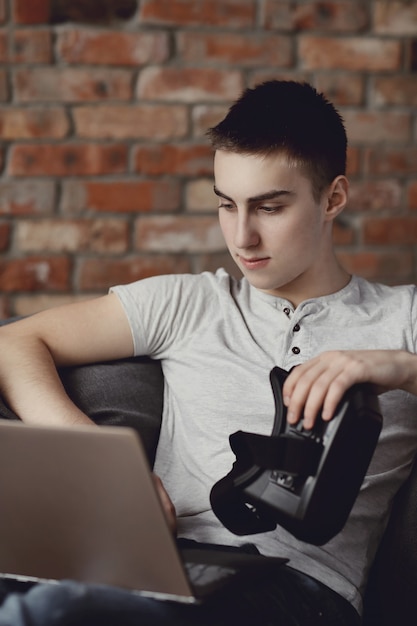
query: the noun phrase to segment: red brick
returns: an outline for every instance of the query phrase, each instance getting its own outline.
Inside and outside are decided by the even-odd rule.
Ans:
[[[413,256],[411,251],[393,251],[390,250],[382,252],[369,251],[353,252],[338,251],[337,255],[343,266],[351,273],[359,275],[370,280],[379,281],[392,284],[410,281],[413,269]]]
[[[266,69],[252,69],[248,75],[247,84],[248,87],[253,87],[263,82],[274,80],[293,80],[301,82],[304,81],[311,82],[312,78],[311,74],[308,72],[303,72],[295,68],[283,68],[280,72],[270,67]]]
[[[70,286],[70,276],[71,264],[69,258],[61,256],[51,257],[36,256],[9,260],[4,261],[0,260],[0,291],[6,292],[46,290],[47,291],[67,291]]]
[[[66,23],[70,22],[83,24],[96,24],[99,26],[103,24],[111,24],[116,26],[126,20],[128,20],[135,14],[139,0],[52,0],[51,22],[56,23]]]
[[[363,228],[364,238],[364,242],[368,244],[377,244],[381,245],[392,244],[399,244],[404,245],[417,243],[417,218],[413,217],[396,217],[392,218],[367,219],[364,223]]]
[[[162,252],[189,252],[193,253],[204,252],[211,252],[224,250],[225,246],[221,233],[217,217],[191,216],[163,216],[138,218],[135,231],[135,248],[141,251]]]
[[[137,106],[109,104],[108,105],[77,107],[73,111],[76,134],[80,137],[91,138],[141,139],[166,140],[185,136],[188,129],[188,115],[186,107],[182,105],[135,105]]]
[[[213,189],[213,179],[202,178],[200,179],[194,179],[186,184],[185,193],[185,207],[188,212],[218,213],[218,204]]]
[[[8,35],[6,31],[4,30],[0,30],[0,62],[3,63],[7,63],[9,59],[8,48]]]
[[[199,255],[194,259],[194,272],[201,272],[206,271],[215,272],[218,268],[222,267],[231,275],[238,279],[243,276],[228,252],[224,251],[225,252],[210,253]]]
[[[216,105],[198,105],[193,108],[192,112],[193,134],[196,137],[203,137],[208,129],[209,128],[214,126],[222,120],[227,113],[229,107],[227,106],[214,104]]]
[[[8,174],[18,176],[32,176],[36,175],[59,176],[112,174],[125,172],[127,168],[127,148],[123,145],[113,144],[109,145],[97,144],[71,144],[63,145],[47,144],[43,145],[27,144],[17,144],[11,147],[10,160],[8,167]]]
[[[50,15],[50,6],[51,0],[13,0],[12,5],[13,9],[12,14],[14,21],[19,24],[37,24],[48,23]]]
[[[9,98],[9,89],[7,75],[5,70],[1,69],[0,70],[0,101],[3,102],[7,101]]]
[[[349,192],[348,210],[356,212],[389,210],[392,212],[400,210],[402,197],[402,188],[398,180],[389,180],[386,179],[374,181],[370,180],[355,182],[351,181]]]
[[[149,63],[155,64],[165,62],[170,56],[168,34],[163,32],[130,32],[113,30],[109,31],[102,31],[81,29],[63,31],[58,35],[57,48],[59,56],[68,63],[79,64],[122,65],[135,67]]]
[[[408,106],[417,106],[417,81],[414,74],[384,77],[375,77],[373,81],[372,95],[373,103],[377,106],[393,105]]]
[[[347,152],[347,175],[351,176],[359,173],[360,167],[360,150],[356,147],[349,146]]]
[[[381,111],[362,111],[349,111],[343,113],[348,137],[351,142],[357,142],[369,144],[385,141],[390,142],[408,142],[411,128],[411,114],[407,112]]]
[[[347,221],[342,219],[334,222],[333,235],[333,241],[336,246],[344,245],[344,246],[353,244],[355,239],[355,230]]]
[[[38,181],[34,180],[17,180],[9,179],[0,182],[0,214],[7,215],[38,215],[52,213],[54,210],[56,201],[55,184],[53,181],[47,180]]]
[[[318,91],[324,93],[329,100],[338,106],[355,105],[360,105],[364,103],[365,99],[365,81],[362,75],[352,73],[330,72],[324,73],[317,73],[315,78],[314,85]]]
[[[390,2],[373,2],[372,5],[374,28],[374,32],[380,35],[409,35],[415,37],[417,30],[417,8],[416,3],[409,0],[395,1],[391,0]]]
[[[417,174],[417,148],[413,147],[405,147],[396,149],[380,147],[381,148],[369,149],[366,153],[366,172],[375,175],[387,175],[389,176],[397,174],[406,175],[413,175]]]
[[[395,71],[401,68],[401,43],[397,41],[390,41],[362,36],[358,37],[347,37],[343,38],[303,35],[298,38],[298,56],[301,69],[343,69],[351,71]]]
[[[181,198],[181,191],[180,182],[175,180],[128,180],[122,181],[116,180],[111,182],[99,181],[90,181],[86,182],[70,181],[64,184],[62,194],[62,203],[61,208],[64,213],[80,213],[86,210],[91,210],[101,212],[123,213],[161,211],[176,211],[180,208]]]
[[[142,24],[171,24],[175,26],[183,25],[192,26],[198,25],[207,26],[218,26],[222,28],[249,28],[255,25],[257,0],[200,0],[196,2],[192,0],[142,0],[140,6],[139,19]]]
[[[60,139],[66,136],[69,130],[69,123],[66,112],[63,108],[54,107],[46,108],[15,108],[0,109],[0,137],[6,140],[40,138],[49,138]]]
[[[194,102],[199,100],[222,101],[234,100],[243,90],[243,78],[241,72],[234,70],[226,70],[210,68],[186,68],[180,69],[172,67],[147,67],[142,70],[139,77],[137,88],[137,97],[145,99],[181,100],[185,102]]]
[[[79,288],[82,290],[106,290],[113,285],[130,283],[147,277],[165,274],[180,273],[189,273],[191,270],[190,262],[185,256],[175,255],[154,255],[147,257],[137,257],[120,259],[108,259],[104,258],[96,259],[86,259],[80,262],[79,277]]]
[[[5,21],[6,17],[6,0],[0,0],[0,23],[2,23]]]
[[[46,219],[34,221],[30,220],[20,220],[16,225],[15,242],[21,252],[39,252],[43,251],[60,252],[69,252],[92,251],[109,254],[126,252],[128,244],[128,223],[117,219],[95,220],[85,220]]]
[[[213,171],[213,151],[209,145],[193,144],[164,144],[162,145],[139,145],[134,152],[134,167],[136,172],[148,175],[159,175],[168,174],[192,176],[208,174],[211,175]]]
[[[41,102],[56,101],[60,102],[97,101],[112,99],[117,100],[129,100],[132,95],[131,81],[132,77],[130,70],[114,69],[88,68],[37,67],[29,69],[20,69],[15,71],[14,80],[14,87],[16,100],[22,102]]]
[[[369,25],[369,15],[362,1],[349,0],[334,2],[316,1],[296,2],[273,0],[266,0],[263,13],[262,26],[272,29],[291,31],[307,31],[316,30],[332,32],[359,32]]]
[[[245,66],[260,66],[288,67],[293,64],[292,43],[291,39],[287,36],[247,33],[240,34],[236,33],[228,33],[227,38],[223,33],[217,34],[207,34],[203,32],[186,31],[177,34],[177,44],[178,54],[181,59],[187,62],[208,64],[213,62],[218,63]]]
[[[415,210],[417,210],[417,182],[414,182],[409,185],[407,196],[407,205],[410,209]]]
[[[0,223],[0,252],[2,252],[6,251],[9,245],[10,240],[11,228],[11,224],[9,223]]]
[[[12,313],[11,314],[10,298],[3,296],[0,295],[0,320],[3,320],[8,318],[11,317]]]
[[[52,34],[50,30],[41,30],[24,29],[14,31],[11,49],[11,61],[14,63],[26,63],[30,64],[41,63],[50,63],[52,60],[52,43],[51,38]]]

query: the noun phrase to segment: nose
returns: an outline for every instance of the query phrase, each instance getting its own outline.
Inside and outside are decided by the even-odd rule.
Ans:
[[[246,212],[238,212],[235,227],[234,245],[239,249],[244,249],[256,246],[259,242],[259,235],[251,215]]]

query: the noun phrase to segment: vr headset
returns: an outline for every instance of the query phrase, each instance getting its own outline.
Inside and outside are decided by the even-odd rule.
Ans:
[[[377,397],[368,384],[356,384],[347,391],[338,406],[335,414],[329,422],[318,417],[312,430],[304,429],[301,421],[294,425],[286,424],[286,410],[282,397],[282,386],[289,372],[275,366],[269,374],[275,402],[275,417],[271,437],[238,430],[228,438],[236,459],[232,470],[212,487],[210,497],[212,509],[224,526],[237,535],[255,534],[273,530],[279,524],[300,540],[317,545],[325,544],[343,528],[356,498],[375,449],[382,426],[382,418]]]

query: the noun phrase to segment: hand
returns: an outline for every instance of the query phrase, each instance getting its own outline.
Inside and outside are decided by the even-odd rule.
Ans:
[[[174,505],[171,500],[160,478],[156,474],[152,474],[155,486],[158,494],[169,525],[174,535],[176,535],[177,527],[176,511]]]
[[[378,394],[391,389],[403,389],[417,395],[417,356],[406,351],[394,350],[354,350],[350,351],[337,351],[325,352],[293,369],[283,385],[284,403],[287,407],[287,418],[289,423],[295,423],[303,416],[304,428],[312,428],[318,413],[322,410],[321,414],[324,420],[331,420],[339,402],[346,391],[354,384],[364,382],[373,383]]]

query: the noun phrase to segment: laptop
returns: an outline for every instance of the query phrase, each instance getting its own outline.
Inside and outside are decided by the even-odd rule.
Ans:
[[[54,582],[64,579],[122,587],[142,595],[197,604],[226,585],[270,574],[288,560],[231,550],[220,546],[213,550],[196,543],[181,550],[169,527],[157,493],[144,449],[136,431],[127,427],[115,426],[80,426],[62,427],[34,426],[15,421],[0,420],[0,577],[27,582]]]

